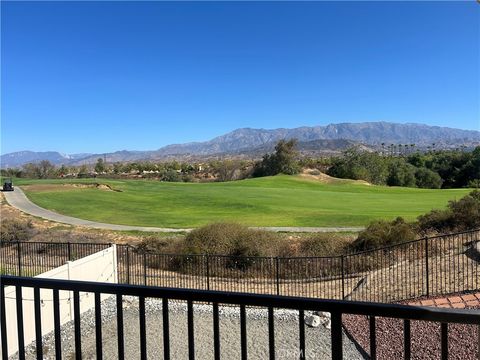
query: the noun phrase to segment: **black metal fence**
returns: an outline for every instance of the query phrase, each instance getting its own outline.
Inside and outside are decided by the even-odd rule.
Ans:
[[[480,229],[458,233],[428,237],[405,243],[357,253],[330,257],[250,257],[207,255],[173,255],[149,253],[127,245],[117,246],[119,279],[120,283],[209,290],[228,291],[321,298],[389,302],[419,297],[478,290],[480,285]]]
[[[56,242],[0,242],[0,273],[4,274],[20,276],[34,276],[63,265],[68,261],[73,261],[95,253],[111,246],[111,244],[99,243],[78,243]]]
[[[480,229],[420,239],[414,241],[373,250],[339,256],[325,257],[252,257],[209,255],[174,255],[150,253],[128,245],[117,245],[118,283],[194,289],[228,291],[307,297],[387,302],[420,297],[478,290],[480,285]],[[5,274],[31,276],[64,264],[68,260],[72,260],[105,249],[110,244],[37,243],[23,242],[19,243],[0,243],[1,272]]]
[[[306,347],[304,317],[306,311],[323,311],[331,314],[330,349],[332,359],[336,360],[343,359],[343,345],[342,314],[367,315],[370,320],[370,325],[366,332],[370,331],[370,358],[375,359],[377,351],[377,338],[388,336],[375,326],[376,317],[403,319],[403,358],[409,359],[415,356],[415,349],[426,347],[424,342],[412,348],[411,322],[428,321],[440,324],[440,337],[433,340],[440,343],[441,359],[448,359],[450,351],[452,358],[460,358],[465,354],[453,353],[449,345],[449,325],[454,323],[474,325],[477,330],[480,323],[480,312],[468,310],[457,310],[336,300],[325,300],[252,294],[125,285],[6,276],[0,276],[0,314],[1,346],[3,359],[8,359],[8,337],[17,338],[20,359],[25,359],[25,353],[22,291],[26,288],[33,288],[36,343],[35,350],[37,359],[43,359],[42,332],[42,310],[40,292],[51,288],[53,295],[55,359],[62,359],[59,291],[73,291],[75,359],[82,359],[82,330],[80,310],[80,293],[94,293],[95,329],[95,342],[96,358],[101,360],[104,355],[102,329],[101,294],[113,294],[116,298],[116,354],[108,353],[108,357],[124,359],[126,347],[122,296],[134,296],[138,298],[139,333],[130,332],[130,336],[138,337],[140,359],[147,359],[148,346],[154,341],[161,341],[163,345],[163,354],[156,353],[155,358],[171,359],[170,346],[169,300],[183,301],[187,302],[187,334],[181,339],[190,359],[196,358],[195,318],[193,305],[198,302],[211,305],[212,323],[212,332],[213,342],[202,342],[201,347],[211,346],[215,359],[221,359],[222,337],[220,323],[219,305],[224,304],[240,306],[240,336],[238,340],[242,360],[248,359],[248,344],[253,341],[257,347],[263,340],[249,336],[248,319],[246,315],[246,307],[259,307],[269,311],[266,323],[268,354],[269,359],[276,359],[280,345],[275,342],[279,330],[286,331],[275,327],[274,310],[279,309],[291,309],[298,312],[298,353],[300,359],[305,359],[309,351]],[[146,329],[146,298],[162,299],[162,331],[153,339],[149,339]],[[7,319],[12,313],[6,314],[5,286],[16,286],[15,309],[16,333],[7,333]],[[471,353],[472,357],[480,356],[480,350],[476,348],[477,355]],[[110,330],[109,335],[110,340],[115,335]]]

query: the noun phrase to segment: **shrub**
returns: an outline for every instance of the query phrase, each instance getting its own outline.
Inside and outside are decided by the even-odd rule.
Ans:
[[[302,241],[300,245],[300,251],[303,256],[333,256],[338,255],[344,252],[346,243],[346,240],[344,236],[339,236],[336,234],[326,234],[318,233],[307,238]]]
[[[480,187],[480,179],[474,179],[469,181],[467,186],[471,188],[474,188],[479,189]]]
[[[30,221],[24,221],[11,218],[3,219],[2,218],[0,232],[0,237],[2,241],[29,241],[34,234],[33,225]]]
[[[173,170],[168,170],[162,174],[161,179],[162,181],[171,182],[178,182],[182,181],[182,176],[177,171]]]
[[[450,229],[454,227],[453,220],[453,215],[450,209],[444,210],[439,210],[435,209],[426,214],[421,215],[417,218],[419,230],[423,233],[427,233],[431,231],[437,232],[441,232],[445,229]]]
[[[363,250],[367,250],[414,240],[416,235],[414,230],[414,226],[405,222],[403,218],[399,217],[390,222],[382,220],[371,222],[366,229],[359,233],[358,237],[352,245],[353,250],[359,251]]]
[[[137,248],[140,253],[147,252],[163,254],[177,254],[183,252],[183,248],[182,239],[178,237],[172,236],[167,237],[163,236],[150,235],[143,238]]]
[[[424,215],[418,217],[418,228],[424,233],[431,231],[441,232],[450,231],[459,231],[476,228],[480,227],[480,191],[475,190],[459,200],[450,201],[446,210],[434,210]]]
[[[239,224],[233,223],[215,223],[194,230],[187,235],[185,239],[185,244],[184,253],[195,254],[222,254],[234,256],[261,256],[268,252],[271,245],[275,242],[276,238],[275,234],[262,230],[254,230]]]
[[[471,193],[457,201],[450,201],[448,206],[451,210],[453,214],[453,218],[454,230],[465,230],[480,227],[480,191],[474,189]]]

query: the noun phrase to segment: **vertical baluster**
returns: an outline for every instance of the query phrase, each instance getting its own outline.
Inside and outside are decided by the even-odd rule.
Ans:
[[[56,360],[61,360],[62,356],[61,347],[61,335],[60,314],[60,310],[59,306],[60,302],[59,297],[59,290],[54,288],[53,293],[53,301],[54,323],[54,327],[55,349],[55,356]]]
[[[99,292],[95,292],[94,296],[95,298],[95,320],[96,342],[96,350],[97,360],[102,360],[103,356],[102,345],[102,330],[101,307],[101,295]]]
[[[404,321],[404,352],[405,360],[410,360],[411,356],[411,327],[410,320],[406,319]]]
[[[299,358],[301,359],[305,359],[306,357],[305,350],[306,352],[305,341],[305,327],[304,314],[304,310],[299,310],[299,354],[300,354]]]
[[[244,304],[240,305],[240,315],[241,335],[241,356],[242,360],[247,360],[247,339],[246,318],[246,309]]]
[[[43,358],[42,332],[41,319],[41,307],[40,290],[37,286],[34,289],[34,309],[35,323],[36,345],[36,354],[38,360],[42,360]]]
[[[80,301],[79,294],[78,290],[73,292],[74,310],[74,323],[75,351],[75,356],[77,360],[81,360],[82,358],[81,341],[81,336],[80,313]]]
[[[376,319],[374,316],[370,316],[369,320],[370,338],[370,356],[371,360],[375,360],[376,358]]]
[[[140,332],[140,352],[141,352],[140,356],[141,360],[146,360],[147,358],[146,345],[146,329],[145,308],[145,298],[141,295],[139,298],[139,310]]]
[[[269,341],[269,354],[270,360],[274,360],[275,358],[275,340],[274,319],[274,309],[270,306],[268,309],[268,321]]]
[[[335,312],[331,312],[331,340],[332,360],[343,360],[343,345],[342,332],[341,313]]]
[[[123,306],[122,295],[118,294],[116,296],[116,300],[117,322],[117,339],[118,355],[118,359],[123,360],[124,358],[124,335],[123,312]]]
[[[169,360],[170,358],[170,350],[169,329],[169,316],[168,299],[163,297],[162,302],[163,324],[163,334],[164,354],[164,358],[165,360]]]
[[[218,303],[213,303],[213,323],[214,345],[214,359],[216,360],[220,360],[220,337],[219,316],[219,312]]]
[[[187,304],[188,330],[188,350],[189,358],[190,360],[194,360],[195,358],[194,337],[194,325],[193,308],[193,304],[191,300],[188,300]]]

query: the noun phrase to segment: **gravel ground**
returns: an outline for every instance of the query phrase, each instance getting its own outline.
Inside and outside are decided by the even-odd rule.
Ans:
[[[404,357],[403,326],[403,320],[399,319],[385,318],[376,318],[376,324],[377,346],[377,359],[381,360],[400,359]],[[441,359],[440,345],[441,343],[440,332],[440,324],[424,321],[411,321],[411,359]],[[478,360],[478,326],[458,324],[450,324],[448,333],[449,349],[449,359],[468,360]],[[365,316],[348,315],[344,317],[343,323],[347,330],[365,351],[370,355],[369,340],[370,342],[369,329],[369,319]]]
[[[299,359],[298,349],[299,337],[298,313],[286,310],[275,310],[275,342],[277,359]],[[268,326],[266,309],[247,309],[247,345],[250,359],[268,359]],[[221,358],[226,359],[240,359],[240,324],[238,307],[220,307]],[[185,303],[173,302],[169,305],[171,359],[188,359],[187,315]],[[213,321],[210,305],[194,305],[195,343],[195,354],[197,359],[213,359]],[[146,299],[147,357],[158,359],[163,352],[163,340],[161,302],[154,299]],[[124,298],[125,359],[140,359],[138,301],[134,298]],[[113,297],[102,303],[103,354],[105,359],[117,359],[117,344],[116,305]],[[307,359],[331,359],[330,331],[321,325],[316,328],[305,327]],[[84,359],[95,359],[95,336],[94,311],[89,311],[81,315],[82,343],[82,354]],[[74,359],[74,342],[73,323],[67,323],[62,328],[62,347],[63,359]],[[344,359],[364,359],[353,343],[344,335]],[[44,359],[54,359],[54,341],[53,334],[49,334],[44,337]],[[35,359],[35,343],[27,348],[27,359]]]

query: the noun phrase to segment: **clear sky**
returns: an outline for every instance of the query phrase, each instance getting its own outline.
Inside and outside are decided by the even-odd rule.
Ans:
[[[475,1],[464,2],[195,2],[1,2],[1,153],[21,150],[101,153],[119,150],[153,150],[167,144],[206,140],[240,127],[270,128],[307,126],[341,122],[377,121],[412,122],[480,130],[480,4]]]

